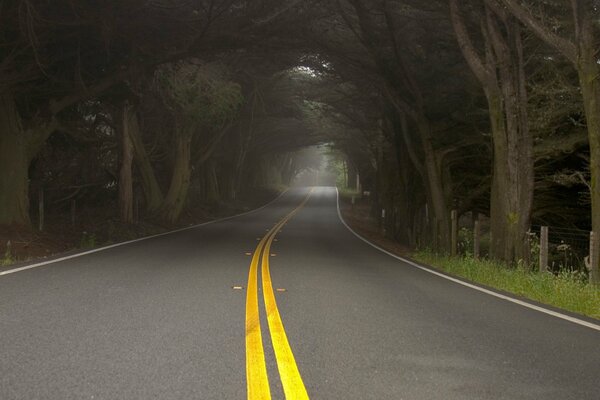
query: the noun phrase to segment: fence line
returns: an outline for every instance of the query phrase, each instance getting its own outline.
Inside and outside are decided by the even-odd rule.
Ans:
[[[561,270],[578,271],[584,273],[591,273],[590,266],[599,260],[592,260],[590,251],[594,238],[592,232],[575,228],[535,225],[531,225],[526,246],[529,255],[524,261],[533,265],[537,265],[539,270],[557,272]],[[451,234],[452,242],[451,254],[471,254],[476,259],[491,253],[491,246],[493,246],[489,229],[489,220],[484,216],[467,214],[463,216],[458,223],[454,223],[456,218],[452,218],[452,230]]]

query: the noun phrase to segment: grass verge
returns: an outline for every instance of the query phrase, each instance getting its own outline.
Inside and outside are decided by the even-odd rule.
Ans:
[[[600,288],[587,284],[585,277],[578,273],[563,272],[557,275],[550,273],[540,274],[524,268],[508,268],[504,265],[490,260],[476,260],[471,257],[452,257],[434,254],[428,251],[419,251],[412,254],[412,258],[424,264],[430,265],[450,274],[494,288],[506,291],[529,299],[594,318],[600,319]]]

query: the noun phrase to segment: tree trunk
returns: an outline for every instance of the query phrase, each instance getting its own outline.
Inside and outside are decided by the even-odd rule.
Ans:
[[[423,150],[425,157],[425,168],[427,180],[427,193],[432,206],[435,218],[438,222],[438,225],[434,227],[434,235],[439,235],[436,239],[440,249],[447,251],[450,249],[450,217],[448,209],[448,203],[445,195],[444,182],[442,181],[441,170],[435,150],[433,147],[430,123],[425,118],[421,118],[418,124]]]
[[[21,120],[12,97],[7,94],[0,94],[0,225],[8,225],[12,224],[26,226],[30,226],[28,192],[29,187],[28,176],[29,156],[25,132],[23,131]]]
[[[221,195],[219,191],[219,180],[217,174],[215,163],[212,159],[203,164],[202,170],[198,172],[198,181],[200,182],[201,200],[202,202],[213,205],[219,202]]]
[[[133,223],[134,219],[133,212],[133,179],[132,175],[133,153],[132,144],[129,131],[132,125],[131,108],[129,104],[125,103],[122,108],[121,145],[121,164],[119,180],[119,204],[121,221],[125,223]]]
[[[515,0],[502,0],[503,4],[508,8],[510,12],[539,37],[549,45],[554,47],[573,63],[578,73],[585,111],[588,132],[590,151],[591,188],[592,210],[592,229],[597,235],[600,230],[600,85],[599,79],[600,71],[597,54],[597,26],[595,5],[591,2],[571,1],[571,6],[573,13],[574,41],[569,40],[555,33],[553,29],[538,19],[525,7]],[[593,284],[600,285],[600,241],[596,241],[595,246],[590,251],[596,263],[591,266],[590,280]]]
[[[244,184],[246,161],[252,138],[251,122],[247,132],[243,130],[241,124],[238,130],[239,138],[238,136],[237,151],[234,160],[233,178],[234,180],[234,194],[236,195],[244,189]]]
[[[220,192],[219,181],[217,173],[217,169],[215,165],[215,163],[211,163],[210,174],[211,190],[210,194],[211,196],[211,200],[215,203],[219,203],[219,202],[221,198]]]
[[[589,140],[590,152],[591,188],[592,212],[592,229],[598,236],[600,233],[600,83],[599,78],[600,70],[593,52],[590,48],[580,57],[579,76],[580,83],[584,103]],[[596,285],[600,285],[600,240],[596,240],[594,248],[590,250],[595,264],[591,266],[590,277],[590,282]]]
[[[492,253],[493,257],[509,262],[528,260],[526,241],[530,224],[534,185],[533,158],[533,141],[529,131],[527,107],[527,97],[521,36],[518,22],[512,21],[505,23],[507,38],[503,35],[495,17],[489,9],[487,15],[487,27],[490,33],[487,39],[496,64],[497,78],[489,79],[486,90],[490,111],[494,149],[491,211]]]
[[[405,142],[405,134],[408,134],[407,129],[406,119],[399,116],[395,116],[401,118],[395,118],[392,114],[391,118],[393,119],[392,128],[394,132],[394,153],[395,165],[397,172],[395,187],[394,206],[395,228],[394,226],[396,240],[408,246],[415,247],[413,232],[413,222],[415,218],[413,212],[415,203],[420,196],[411,188],[411,183],[414,176],[422,177],[416,171],[412,164],[413,162],[408,154],[409,150]],[[352,167],[354,181],[359,175],[358,169]],[[357,179],[354,186],[358,191],[359,183]]]
[[[123,121],[128,127],[128,134],[134,153],[137,168],[140,174],[142,186],[146,203],[146,208],[148,212],[155,212],[161,207],[163,200],[163,195],[155,175],[154,170],[142,139],[140,129],[137,111],[130,108],[127,113],[127,119]]]
[[[484,5],[485,17],[481,20],[481,24],[486,51],[485,62],[476,52],[460,14],[458,0],[451,0],[450,7],[453,26],[462,52],[471,69],[483,86],[487,98],[494,151],[493,158],[492,180],[490,210],[492,239],[490,253],[492,257],[509,262],[528,259],[526,240],[530,224],[534,185],[533,158],[533,141],[528,127],[527,98],[521,33],[518,22],[496,14],[497,10]]]
[[[522,131],[511,129],[510,131],[504,122],[506,118],[514,118],[515,115],[502,108],[503,99],[489,95],[488,100],[492,125],[492,133],[494,149],[490,212],[491,224],[490,228],[493,240],[491,244],[490,253],[493,258],[499,259],[509,262],[528,259],[525,244],[527,239],[526,234],[529,228],[533,195],[533,170],[532,143]]]
[[[433,144],[433,137],[429,120],[421,111],[410,113],[418,131],[424,163],[419,160],[411,141],[404,110],[396,104],[394,104],[397,114],[399,126],[396,130],[396,134],[401,136],[412,164],[423,182],[427,199],[432,209],[435,223],[431,225],[431,231],[433,247],[437,250],[450,251],[450,216],[448,204],[449,198],[448,192],[449,182],[444,182],[441,167],[438,156]]]
[[[184,131],[178,131],[176,134],[176,150],[170,186],[169,190],[161,207],[161,213],[164,220],[170,223],[174,223],[178,220],[187,199],[187,195],[190,184],[191,171],[190,167],[191,155],[191,143],[192,135]]]
[[[282,155],[281,168],[280,167],[281,176],[281,180],[284,185],[290,185],[291,182],[294,176],[295,168],[295,154],[291,153],[286,153]]]

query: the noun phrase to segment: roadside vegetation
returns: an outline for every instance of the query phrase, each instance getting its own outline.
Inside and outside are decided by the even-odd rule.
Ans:
[[[385,236],[409,248],[430,248],[439,254],[453,253],[454,224],[472,229],[475,221],[482,221],[482,254],[509,269],[530,257],[531,233],[549,226],[553,254],[548,265],[556,276],[573,267],[600,287],[600,121],[598,45],[600,38],[597,1],[465,0],[342,0],[338,1],[258,0],[183,0],[159,1],[124,0],[116,2],[17,0],[0,4],[0,254],[12,243],[11,259],[35,255],[39,241],[56,241],[84,247],[120,240],[153,229],[167,229],[198,221],[196,209],[211,216],[260,188],[287,185],[315,162],[303,150],[327,144],[333,158],[328,172],[337,173],[338,185],[369,193],[369,211]]]
[[[61,213],[51,215],[52,219],[43,232],[13,226],[7,229],[0,229],[0,267],[6,267],[11,265],[70,251],[85,250],[162,233],[175,229],[197,224],[224,217],[245,212],[265,204],[287,188],[282,185],[274,185],[268,187],[256,188],[250,193],[244,193],[235,201],[221,202],[217,204],[198,204],[193,207],[188,207],[176,224],[167,224],[160,220],[144,217],[130,224],[122,222],[119,217],[99,207],[88,206],[78,214],[74,224],[69,220],[69,216]]]
[[[429,250],[420,250],[412,253],[411,257],[417,261],[434,267],[449,274],[466,279],[470,281],[484,285],[569,311],[595,318],[600,319],[600,289],[588,284],[587,276],[577,271],[563,270],[557,273],[548,272],[544,273],[534,272],[532,267],[522,265],[510,268],[504,263],[485,259],[476,259],[471,256],[453,257],[437,254]]]
[[[502,261],[491,260],[486,257],[476,259],[468,249],[468,240],[461,241],[461,248],[464,254],[454,257],[436,252],[430,249],[414,249],[402,244],[392,237],[383,234],[381,227],[371,213],[372,201],[358,195],[353,189],[340,189],[340,206],[345,221],[358,233],[372,242],[399,256],[406,257],[454,276],[528,299],[600,320],[600,288],[589,284],[588,275],[573,265],[558,267],[551,271],[540,273],[534,265],[521,263],[511,266]],[[355,206],[351,204],[351,196],[355,196]]]
[[[2,258],[0,258],[0,267],[2,266],[6,266],[10,265],[16,261],[12,253],[12,246],[10,242],[8,242]]]

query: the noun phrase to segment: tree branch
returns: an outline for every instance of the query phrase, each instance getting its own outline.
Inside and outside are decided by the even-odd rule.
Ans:
[[[452,24],[455,32],[460,49],[471,69],[481,83],[485,86],[488,84],[491,73],[486,65],[475,49],[465,25],[460,12],[457,0],[450,0],[450,7]]]
[[[578,60],[578,51],[576,45],[572,42],[552,32],[549,28],[545,26],[525,7],[514,0],[501,0],[502,2],[517,19],[531,30],[544,41],[555,48],[560,52],[570,61],[574,64],[577,64]]]
[[[49,108],[51,115],[56,115],[61,111],[83,100],[91,98],[102,93],[114,85],[124,80],[130,72],[130,68],[125,68],[105,77],[91,86],[72,93],[57,100],[51,100]]]

